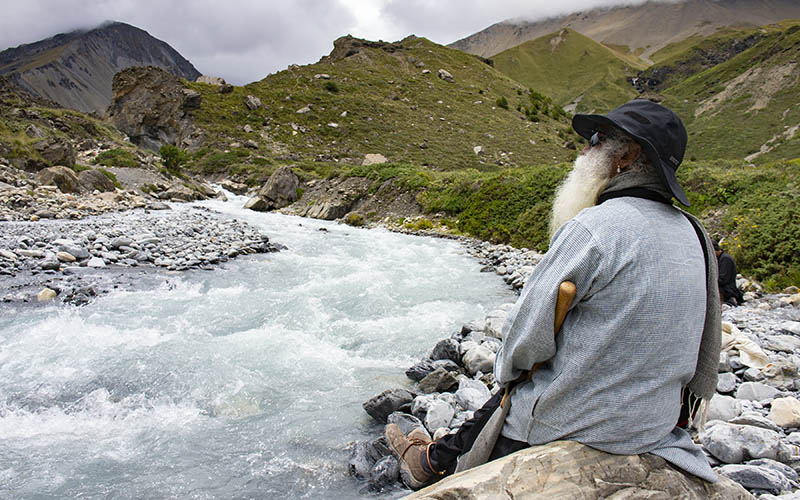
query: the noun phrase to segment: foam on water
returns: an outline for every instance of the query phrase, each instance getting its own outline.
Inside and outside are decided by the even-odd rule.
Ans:
[[[4,309],[0,324],[0,498],[168,498],[359,498],[359,485],[345,473],[349,442],[372,438],[377,429],[360,404],[385,388],[409,384],[402,371],[465,322],[514,297],[496,276],[478,273],[479,266],[454,242],[357,229],[332,223],[242,210],[235,203],[205,202],[207,206],[252,223],[290,249],[280,253],[237,258],[214,270],[170,275],[163,285],[149,290],[114,292],[81,309],[56,305],[32,309]]]

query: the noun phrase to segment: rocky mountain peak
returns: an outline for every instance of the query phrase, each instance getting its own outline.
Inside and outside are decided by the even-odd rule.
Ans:
[[[177,76],[194,81],[200,74],[192,64],[166,43],[153,37],[145,31],[121,22],[108,21],[95,28],[87,30],[78,30],[0,52],[0,74],[5,75],[8,80],[35,95],[47,98],[63,106],[85,112],[104,112],[111,100],[111,84],[114,74],[123,69],[133,66],[153,66],[160,67]]]

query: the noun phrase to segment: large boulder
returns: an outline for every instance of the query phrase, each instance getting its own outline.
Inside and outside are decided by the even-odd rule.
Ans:
[[[34,147],[44,161],[33,160],[26,163],[26,168],[30,170],[37,170],[52,165],[63,165],[71,167],[75,164],[76,156],[75,152],[71,144],[66,140],[55,137],[50,137],[34,144]]]
[[[650,454],[628,456],[605,453],[576,442],[560,441],[526,449],[467,471],[446,478],[407,497],[408,500],[430,499],[491,500],[502,498],[512,498],[516,500],[561,498],[566,499],[578,498],[585,500],[608,498],[620,499],[669,498],[699,498],[713,500],[755,500],[742,486],[723,476],[715,483],[710,483],[676,469],[661,458]]]
[[[194,127],[187,111],[198,106],[201,97],[197,92],[185,89],[179,77],[173,75],[162,69],[151,67],[132,67],[118,72],[114,77],[112,83],[112,102],[108,109],[109,118],[118,129],[129,136],[131,142],[139,146],[156,151],[164,144],[190,145],[196,140]]]
[[[56,185],[60,191],[66,193],[75,193],[79,191],[80,186],[78,178],[72,170],[63,166],[56,166],[43,169],[38,172],[35,177],[36,182],[42,185]]]
[[[299,179],[290,167],[283,166],[276,170],[270,177],[264,186],[259,190],[258,195],[265,199],[269,210],[282,208],[298,200],[298,195]]]
[[[91,192],[95,190],[102,192],[107,192],[114,191],[115,187],[112,180],[109,177],[98,170],[92,169],[79,172],[77,177],[81,190],[85,192]]]

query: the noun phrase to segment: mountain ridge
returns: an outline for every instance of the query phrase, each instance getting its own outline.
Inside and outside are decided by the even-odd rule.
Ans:
[[[484,57],[491,57],[507,49],[567,27],[604,44],[618,47],[649,62],[649,56],[664,46],[684,39],[694,34],[709,35],[721,27],[746,25],[757,26],[771,24],[784,19],[800,19],[800,3],[792,0],[730,0],[726,2],[711,0],[688,0],[674,3],[652,0],[637,6],[604,7],[533,21],[512,19],[493,24],[485,29],[449,44],[448,46]]]
[[[0,51],[0,75],[31,93],[51,100],[65,107],[84,112],[94,112],[102,114],[111,102],[111,81],[115,73],[130,66],[158,66],[190,81],[201,75],[194,66],[172,47],[141,29],[121,22],[108,21],[95,28],[58,34],[50,38]]]

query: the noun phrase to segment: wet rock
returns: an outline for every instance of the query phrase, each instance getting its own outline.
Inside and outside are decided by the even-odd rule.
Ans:
[[[387,417],[393,412],[405,404],[409,403],[414,399],[414,395],[406,389],[390,389],[385,391],[363,403],[363,407],[366,412],[376,420],[382,423],[386,423]]]
[[[457,363],[461,361],[460,348],[459,342],[453,339],[449,338],[440,341],[436,344],[430,356],[432,360],[437,360],[448,359]]]
[[[348,461],[348,466],[350,474],[359,479],[369,479],[372,474],[372,470],[375,464],[382,458],[391,454],[385,442],[383,436],[370,441],[360,442],[356,443],[351,451]]]
[[[370,471],[369,480],[370,489],[374,491],[379,491],[396,482],[399,478],[400,465],[394,456],[389,455],[382,458],[378,461]]]
[[[427,375],[424,379],[419,382],[419,389],[425,393],[442,392],[449,391],[459,383],[453,372],[448,371],[441,367],[437,367],[434,371]]]
[[[436,367],[433,362],[429,359],[424,359],[406,370],[405,374],[411,379],[417,382],[421,381],[426,376],[433,371]]]

